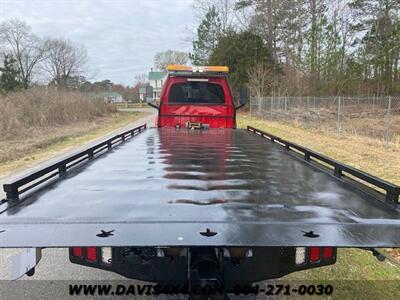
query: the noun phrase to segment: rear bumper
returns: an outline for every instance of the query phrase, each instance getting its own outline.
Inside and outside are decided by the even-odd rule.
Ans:
[[[113,248],[112,261],[109,265],[103,263],[99,253],[97,262],[89,262],[84,258],[77,258],[72,255],[72,250],[70,250],[70,259],[72,263],[98,268],[117,273],[128,278],[164,284],[172,283],[177,284],[187,284],[189,278],[193,281],[202,282],[211,278],[205,278],[196,266],[196,263],[201,262],[201,255],[198,255],[198,249],[206,249],[204,248],[196,248],[186,249],[185,255],[174,257],[157,257],[157,248],[134,248],[135,251],[126,251],[127,247]],[[220,257],[216,256],[216,265],[208,264],[208,274],[211,274],[212,279],[217,279],[220,283],[227,287],[232,287],[236,284],[248,284],[268,279],[278,278],[290,273],[307,269],[331,265],[336,262],[336,248],[333,248],[332,256],[328,258],[323,257],[321,247],[321,255],[319,260],[312,262],[310,259],[310,249],[307,247],[304,263],[296,264],[294,247],[269,247],[267,248],[255,248],[251,249],[251,256],[238,258],[227,257],[223,256],[223,248],[213,248],[208,250],[220,253]]]

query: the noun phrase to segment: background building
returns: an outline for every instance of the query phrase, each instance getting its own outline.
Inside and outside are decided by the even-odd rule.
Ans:
[[[101,93],[101,95],[106,102],[111,103],[123,103],[124,101],[123,96],[117,92],[109,91],[110,92],[105,92]]]
[[[148,83],[143,86],[139,88],[139,99],[141,103],[146,102],[152,102],[153,100],[153,87]]]
[[[154,70],[150,71],[148,75],[149,83],[153,90],[152,92],[152,96],[153,100],[159,100],[162,87],[167,77],[168,73],[163,71],[152,71]]]

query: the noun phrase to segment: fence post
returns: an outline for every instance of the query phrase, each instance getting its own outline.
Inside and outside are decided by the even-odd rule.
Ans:
[[[285,112],[287,112],[287,96],[285,96]]]
[[[281,103],[282,97],[280,94],[278,97],[277,105],[277,109],[278,113],[280,109],[281,111]]]
[[[341,130],[340,125],[340,121],[341,105],[341,96],[338,97],[338,102],[337,117],[337,132],[339,135]]]
[[[272,113],[273,108],[273,104],[274,98],[272,95],[271,99],[270,112],[270,117],[272,121],[273,111]]]
[[[249,106],[250,114],[250,118],[252,118],[252,104],[253,100],[252,102],[253,98],[251,96],[250,99],[250,103],[249,104],[250,108]]]
[[[387,149],[389,146],[390,133],[391,117],[391,105],[392,99],[390,95],[389,94],[388,101],[387,114],[386,118],[385,135],[385,148]]]
[[[375,112],[375,99],[376,95],[374,93],[373,97],[372,102],[373,100],[372,107],[372,111]]]

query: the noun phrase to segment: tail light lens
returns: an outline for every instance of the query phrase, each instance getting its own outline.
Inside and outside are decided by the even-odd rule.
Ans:
[[[296,247],[295,260],[296,265],[301,265],[305,263],[306,261],[306,248],[304,247]]]
[[[331,247],[325,247],[323,250],[323,257],[326,259],[331,259],[333,256],[333,248]]]
[[[318,262],[320,259],[320,248],[318,247],[311,247],[310,250],[310,261],[313,262]]]
[[[72,249],[73,256],[81,258],[83,258],[83,249],[80,247],[76,247]]]
[[[92,262],[98,261],[97,260],[97,251],[96,247],[87,247],[86,250],[86,259]]]
[[[101,259],[103,263],[107,264],[111,264],[112,260],[112,248],[110,247],[102,247],[101,250]]]
[[[101,263],[109,265],[113,264],[112,263],[112,247],[74,247],[70,249],[70,258],[72,262],[79,263]]]
[[[329,263],[335,262],[335,258],[336,248],[332,247],[295,247],[295,265],[300,266],[306,265],[310,263],[314,265],[318,263],[323,265]]]

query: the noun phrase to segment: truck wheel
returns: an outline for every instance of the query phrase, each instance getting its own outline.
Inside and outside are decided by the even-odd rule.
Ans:
[[[30,277],[34,275],[35,273],[35,267],[33,267],[33,268],[29,270],[26,274],[29,278]]]

